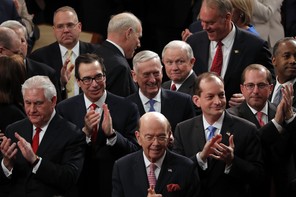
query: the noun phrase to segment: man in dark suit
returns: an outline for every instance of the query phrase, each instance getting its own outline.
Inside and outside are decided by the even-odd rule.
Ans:
[[[191,49],[190,45],[183,41],[175,40],[168,43],[164,48],[162,52],[162,61],[165,67],[166,73],[170,80],[163,83],[162,87],[166,89],[170,89],[174,91],[179,91],[188,94],[192,96],[194,95],[194,91],[196,79],[196,75],[192,69],[194,64],[195,60],[192,49]]]
[[[190,159],[172,152],[167,149],[171,132],[169,123],[165,116],[158,112],[148,112],[141,117],[140,119],[138,131],[136,131],[136,135],[138,142],[142,147],[143,149],[123,157],[115,162],[112,179],[113,184],[112,197],[130,197],[149,196],[155,194],[162,194],[162,196],[173,196],[192,197],[197,196],[200,189],[199,178],[196,166]],[[154,170],[150,171],[152,165],[157,167]],[[155,179],[151,180],[149,177],[154,177],[150,175],[155,175]]]
[[[141,22],[136,16],[131,13],[124,12],[113,16],[109,22],[108,27],[108,32],[107,39],[102,44],[95,52],[96,54],[104,59],[104,63],[106,66],[106,89],[112,93],[120,96],[125,97],[130,95],[136,92],[137,88],[132,78],[130,66],[127,59],[131,59],[134,55],[135,51],[140,45],[140,39],[142,36],[142,29]]]
[[[51,44],[35,50],[28,56],[32,59],[46,64],[53,68],[56,72],[57,77],[60,81],[59,86],[62,93],[62,98],[64,99],[80,93],[80,90],[76,82],[74,74],[74,63],[76,58],[81,54],[88,53],[92,53],[96,48],[96,46],[90,43],[87,43],[79,40],[79,36],[81,32],[82,24],[78,21],[78,17],[74,9],[70,7],[66,6],[60,8],[55,12],[53,20],[54,24],[53,31],[57,41]],[[72,87],[67,86],[69,81],[72,81]],[[71,50],[70,55],[67,51]],[[67,64],[71,64],[70,66]]]
[[[86,149],[85,136],[78,127],[59,116],[55,111],[56,101],[56,89],[47,76],[35,76],[26,80],[22,87],[22,91],[24,99],[24,104],[27,118],[14,123],[7,127],[1,146],[1,156],[2,165],[0,175],[1,188],[6,185],[9,189],[4,196],[41,196],[48,197],[64,195],[75,185],[80,174],[83,165],[85,148]]]
[[[221,69],[221,75],[219,74],[224,80],[227,103],[227,107],[236,105],[242,102],[243,98],[240,93],[240,80],[241,74],[245,67],[253,63],[261,64],[268,68],[274,77],[274,71],[271,62],[271,55],[268,48],[267,42],[258,37],[238,28],[238,27],[233,24],[232,19],[232,14],[233,8],[231,2],[228,0],[223,0],[215,1],[205,0],[202,4],[199,17],[204,31],[198,32],[188,37],[187,41],[192,48],[196,59],[193,69],[197,75],[208,71],[212,71],[212,64],[218,43],[222,41],[222,51],[223,55]]]
[[[180,154],[191,158],[198,166],[201,183],[201,192],[200,196],[224,196],[233,197],[248,196],[248,189],[251,183],[259,182],[263,177],[263,164],[261,152],[261,146],[257,131],[256,126],[248,121],[231,115],[225,111],[226,101],[223,82],[220,76],[212,72],[207,72],[200,75],[197,80],[196,95],[193,96],[194,103],[201,108],[203,114],[178,124],[175,131],[173,150]]]
[[[145,113],[149,111],[157,111],[163,114],[169,121],[172,127],[173,133],[176,125],[176,124],[182,121],[193,117],[195,113],[191,97],[187,94],[163,89],[161,88],[162,78],[162,66],[161,61],[157,53],[151,51],[145,50],[137,53],[133,59],[133,70],[132,72],[134,80],[138,84],[139,88],[138,92],[131,95],[126,98],[137,104],[139,112],[141,116]]]
[[[86,136],[86,140],[89,145],[86,153],[85,164],[78,184],[79,196],[90,196],[97,195],[107,197],[111,196],[112,184],[111,178],[113,165],[115,160],[127,154],[135,151],[139,148],[134,135],[139,117],[136,105],[130,101],[106,91],[106,70],[102,59],[94,54],[84,54],[77,57],[75,64],[75,70],[77,82],[83,93],[60,102],[57,107],[57,111],[66,119],[72,122],[82,129]],[[96,192],[92,191],[96,187]],[[97,105],[95,108],[93,104]]]
[[[14,3],[12,0],[2,0],[0,6],[0,23],[1,23],[7,20],[16,20],[21,21],[21,18],[18,13]]]
[[[0,26],[2,27],[6,27],[11,29],[14,30],[18,37],[13,37],[13,39],[17,39],[20,38],[21,40],[21,44],[20,48],[21,48],[22,55],[24,58],[25,66],[27,73],[27,78],[29,78],[36,75],[41,75],[48,76],[52,82],[54,84],[57,91],[57,101],[58,103],[61,99],[61,93],[58,79],[57,78],[54,69],[43,63],[38,62],[31,59],[27,57],[28,45],[27,40],[28,36],[26,28],[20,22],[14,20],[10,20],[3,22]],[[10,41],[8,42],[12,42],[14,41]]]
[[[243,103],[234,107],[228,108],[227,111],[234,115],[241,117],[255,124],[259,130],[260,137],[261,137],[263,152],[264,164],[266,175],[264,182],[253,186],[254,193],[251,196],[266,197],[277,194],[277,196],[286,196],[288,190],[289,182],[295,178],[295,166],[292,154],[287,154],[289,152],[289,144],[294,144],[290,141],[290,133],[285,131],[286,124],[282,118],[276,117],[276,113],[282,112],[287,113],[283,108],[277,110],[277,106],[270,102],[268,99],[273,89],[272,78],[271,74],[267,68],[259,64],[252,64],[245,68],[242,74],[241,91],[245,99]],[[276,133],[283,133],[276,141],[276,143],[271,143],[271,139],[265,140],[264,138],[269,134],[262,134],[263,132]],[[272,187],[271,186],[272,179],[275,180]],[[276,153],[282,149],[281,154]],[[282,175],[286,173],[286,177]],[[270,141],[268,143],[264,141]]]
[[[278,102],[275,102],[275,96],[279,90],[280,93],[282,85],[286,85],[290,83],[292,83],[293,84],[294,94],[292,106],[296,109],[296,68],[295,70],[296,64],[296,42],[295,38],[291,37],[287,37],[282,39],[281,39],[276,43],[274,47],[273,52],[272,62],[275,68],[276,72],[276,82],[274,86],[274,90],[272,95],[271,98],[271,102],[278,104]]]

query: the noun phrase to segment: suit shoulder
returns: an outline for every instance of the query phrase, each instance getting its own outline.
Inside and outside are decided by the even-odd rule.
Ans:
[[[236,124],[240,126],[241,127],[252,127],[256,129],[257,129],[256,125],[253,123],[245,119],[235,115],[229,114],[227,114],[231,117],[233,124]]]
[[[162,89],[164,95],[167,95],[169,97],[173,97],[183,99],[190,99],[191,101],[191,96],[185,93],[176,91],[172,91],[167,89]]]
[[[170,89],[171,80],[167,81],[166,80],[163,84],[162,82],[162,87],[165,89]]]
[[[171,151],[167,150],[170,155],[170,157],[174,159],[184,166],[191,166],[195,165],[193,161],[189,158],[185,156],[181,155]]]

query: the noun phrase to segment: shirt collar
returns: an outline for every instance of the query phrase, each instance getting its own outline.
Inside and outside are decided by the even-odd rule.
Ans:
[[[265,105],[261,111],[263,113],[266,115],[268,114],[268,102],[266,102]],[[256,115],[258,111],[253,108],[247,103],[247,104],[254,115]]]
[[[111,43],[117,47],[120,51],[125,58],[125,54],[124,51],[119,45],[108,39],[105,40]]]
[[[79,48],[80,44],[79,41],[78,41],[75,46],[71,49],[73,54],[77,57],[78,55],[79,57]],[[60,44],[59,45],[62,57],[66,57],[64,56],[68,54],[67,53],[68,49]]]
[[[44,130],[44,133],[47,129],[49,125],[49,124],[55,115],[56,113],[55,109],[54,109],[49,120],[44,126],[40,127],[43,132]],[[33,125],[33,129],[35,130],[36,128],[37,127]]]
[[[221,131],[223,123],[224,118],[225,116],[225,112],[223,112],[223,113],[220,117],[212,126],[216,127],[219,131]],[[203,119],[204,130],[206,130],[210,125],[207,121],[205,117],[203,116],[205,115],[202,115]]]
[[[161,167],[163,162],[166,155],[166,151],[165,151],[162,157],[154,163],[160,170]],[[144,152],[143,150],[143,154],[145,166],[147,169],[149,167],[151,162],[149,161]]]
[[[102,94],[102,96],[98,101],[94,102],[97,106],[101,108],[102,108],[103,102],[104,104],[107,96],[107,93],[105,89],[103,96]],[[85,103],[86,109],[89,109],[90,106],[93,102],[92,102],[87,98],[85,94],[83,94]]]
[[[141,100],[144,106],[150,99],[148,98],[142,93],[140,89],[139,90],[139,95]],[[160,87],[159,91],[155,97],[153,98],[152,99],[158,102],[161,102],[161,89]]]

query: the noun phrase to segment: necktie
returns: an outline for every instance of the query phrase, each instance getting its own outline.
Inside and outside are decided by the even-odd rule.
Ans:
[[[39,145],[39,135],[41,131],[41,128],[37,127],[35,130],[36,132],[33,138],[32,143],[32,148],[34,152],[35,153],[36,153]]]
[[[96,141],[98,132],[97,125],[95,125],[93,129],[92,136],[91,137],[91,141],[94,142]],[[93,102],[90,106],[90,109],[91,107],[94,111],[98,106],[94,103]]]
[[[174,91],[176,91],[176,85],[173,83],[171,86],[171,90]]]
[[[216,72],[219,75],[221,75],[221,71],[223,63],[223,57],[222,48],[223,44],[220,40],[217,44],[217,48],[216,51],[212,64],[210,71],[212,72]]]
[[[154,106],[154,104],[156,101],[152,99],[149,100],[150,107],[149,112],[155,111]]]
[[[207,129],[209,130],[209,132],[207,140],[210,140],[215,134],[215,132],[217,128],[213,126],[209,126]]]
[[[279,104],[282,98],[282,92],[281,91],[282,85],[280,85],[277,90],[276,94],[273,101],[274,104],[277,105]]]
[[[257,112],[257,116],[259,124],[261,127],[265,125],[265,124],[262,118],[263,113],[261,112]]]
[[[70,76],[68,83],[66,84],[67,96],[68,98],[74,96],[75,93],[74,88],[75,78],[74,74],[75,70],[74,72],[75,69],[73,69]],[[72,58],[71,59],[72,54],[72,50],[68,50],[67,53],[67,59],[70,59],[70,61],[67,66],[68,69],[72,64],[73,64],[71,60]]]
[[[153,163],[150,163],[149,170],[148,179],[150,187],[151,186],[153,185],[154,186],[156,185],[156,181],[155,170],[157,166]]]

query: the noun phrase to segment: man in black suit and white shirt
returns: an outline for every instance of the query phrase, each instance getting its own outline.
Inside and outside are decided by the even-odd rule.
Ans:
[[[115,162],[114,166],[112,182],[113,182],[113,187],[112,196],[116,197],[162,196],[197,197],[200,189],[199,177],[198,175],[196,166],[190,159],[172,152],[167,149],[169,142],[169,137],[171,134],[170,125],[165,116],[158,112],[148,112],[140,118],[138,131],[136,131],[136,135],[138,142],[142,147],[142,150],[128,155],[121,158]],[[155,175],[156,182],[149,180],[151,165],[156,166],[154,173]]]
[[[145,113],[149,111],[156,111],[162,113],[169,121],[172,127],[173,133],[177,123],[193,117],[195,113],[192,101],[191,96],[185,93],[175,92],[161,88],[162,78],[162,66],[160,58],[157,53],[148,50],[144,50],[136,54],[133,60],[133,70],[132,72],[134,80],[139,86],[139,91],[126,98],[137,104],[139,112],[141,116]]]
[[[262,179],[264,174],[260,140],[257,134],[257,129],[255,125],[248,121],[229,114],[225,111],[226,101],[223,82],[220,76],[212,72],[206,72],[198,76],[197,81],[196,93],[193,97],[194,103],[201,108],[202,114],[191,119],[182,122],[177,125],[175,130],[173,150],[180,154],[191,158],[198,166],[200,178],[202,183],[200,197],[210,196],[222,196],[235,197],[248,196],[250,184],[258,182]]]
[[[199,17],[204,31],[198,32],[188,37],[186,41],[192,48],[196,60],[193,69],[197,75],[198,75],[204,72],[211,71],[212,64],[218,43],[220,40],[222,43],[222,50],[223,56],[221,72],[221,77],[223,78],[225,86],[225,91],[227,102],[227,107],[236,105],[240,103],[244,100],[240,92],[240,80],[241,74],[245,67],[253,63],[263,64],[272,74],[274,79],[274,70],[271,61],[271,55],[266,41],[239,28],[232,23],[232,14],[233,8],[230,0],[220,0],[216,1],[208,0],[204,0],[202,4]]]
[[[2,188],[7,185],[8,191],[2,196],[10,196],[14,197],[21,196],[41,196],[48,197],[66,195],[74,186],[77,181],[82,169],[86,145],[85,140],[85,136],[78,127],[58,115],[55,110],[56,102],[57,101],[55,88],[47,76],[35,76],[26,80],[22,86],[22,90],[27,118],[14,123],[7,127],[1,146],[1,153],[0,188],[1,194],[5,189]],[[37,135],[38,129],[40,133]]]
[[[93,196],[94,192],[93,189],[96,188],[95,194],[106,197],[111,196],[112,184],[111,178],[113,165],[116,159],[129,153],[136,151],[139,147],[135,138],[135,132],[139,116],[136,105],[122,97],[117,96],[107,91],[106,90],[106,70],[102,59],[94,54],[84,54],[77,57],[75,64],[75,70],[77,82],[84,93],[64,100],[57,105],[57,112],[65,118],[80,127],[86,135],[86,140],[89,145],[86,152],[85,164],[83,168],[82,174],[78,182],[79,196]]]
[[[82,25],[79,21],[76,11],[72,8],[68,6],[64,6],[56,10],[54,14],[53,23],[53,31],[57,41],[49,45],[37,49],[30,54],[29,57],[36,61],[44,63],[48,65],[53,68],[56,72],[57,77],[60,81],[59,85],[62,92],[62,98],[64,99],[79,94],[80,90],[76,82],[74,74],[74,63],[76,58],[81,54],[87,53],[91,53],[95,50],[97,46],[78,40],[82,29]],[[70,80],[72,86],[68,87],[67,85]],[[67,64],[71,64],[70,66]]]

